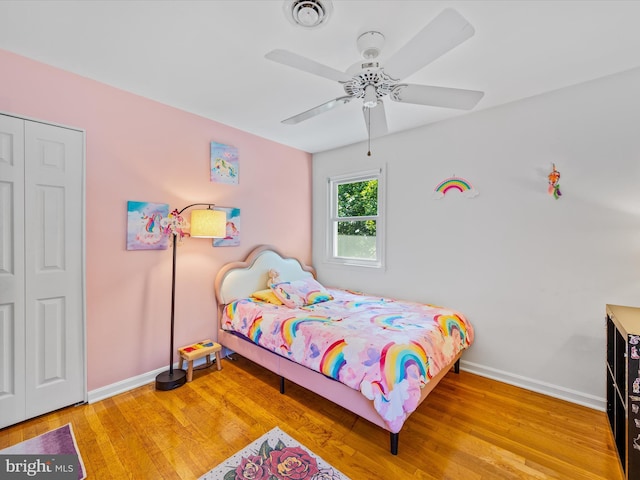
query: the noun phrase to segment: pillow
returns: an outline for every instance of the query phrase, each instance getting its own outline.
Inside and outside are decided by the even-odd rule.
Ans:
[[[250,295],[253,298],[266,302],[277,305],[283,305],[279,298],[275,295],[273,291],[269,289],[265,289],[254,292]]]
[[[327,301],[332,299],[330,293],[318,282],[312,276],[304,279],[288,282],[282,282],[271,286],[271,289],[277,298],[281,300],[284,305],[290,308],[305,306]]]

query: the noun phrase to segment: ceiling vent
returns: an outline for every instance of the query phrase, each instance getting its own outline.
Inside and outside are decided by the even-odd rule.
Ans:
[[[327,22],[333,9],[331,0],[286,0],[284,3],[284,9],[286,17],[292,24],[307,28],[315,28]]]

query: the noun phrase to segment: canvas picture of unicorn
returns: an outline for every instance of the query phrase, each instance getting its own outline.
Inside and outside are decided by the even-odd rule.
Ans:
[[[160,250],[168,248],[169,241],[169,237],[163,233],[160,223],[162,219],[168,216],[169,210],[169,205],[148,202],[128,201],[127,204],[128,215],[127,226],[127,250]]]
[[[211,170],[210,181],[214,182],[230,184],[239,184],[238,172],[239,161],[237,148],[219,143],[211,142]]]
[[[224,246],[236,246],[240,245],[240,209],[231,207],[217,207],[214,209],[226,212],[226,234],[224,238],[215,238],[213,241],[213,247]]]

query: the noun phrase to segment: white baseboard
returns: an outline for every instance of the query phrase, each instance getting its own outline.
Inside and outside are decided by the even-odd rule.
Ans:
[[[606,411],[606,399],[582,392],[525,377],[467,361],[461,360],[461,369],[478,375],[546,395],[567,401],[601,411]]]
[[[606,411],[606,399],[570,389],[525,377],[471,362],[462,359],[460,362],[462,370],[505,383],[588,407],[601,411]],[[88,392],[88,403],[93,403],[147,384],[155,381],[155,377],[167,369],[167,366],[159,369],[149,372],[103,387]],[[194,361],[194,368],[206,362],[205,357]],[[173,368],[178,368],[176,363]]]
[[[118,382],[88,392],[88,403],[91,404],[110,397],[145,385],[154,382],[157,375],[169,369],[167,366]],[[194,368],[207,362],[205,357],[194,361]],[[174,363],[174,368],[178,369],[178,363]]]

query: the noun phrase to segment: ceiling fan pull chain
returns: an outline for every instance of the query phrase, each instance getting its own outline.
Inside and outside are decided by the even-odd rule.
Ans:
[[[368,151],[367,156],[371,156],[371,109],[367,107],[368,115]]]

